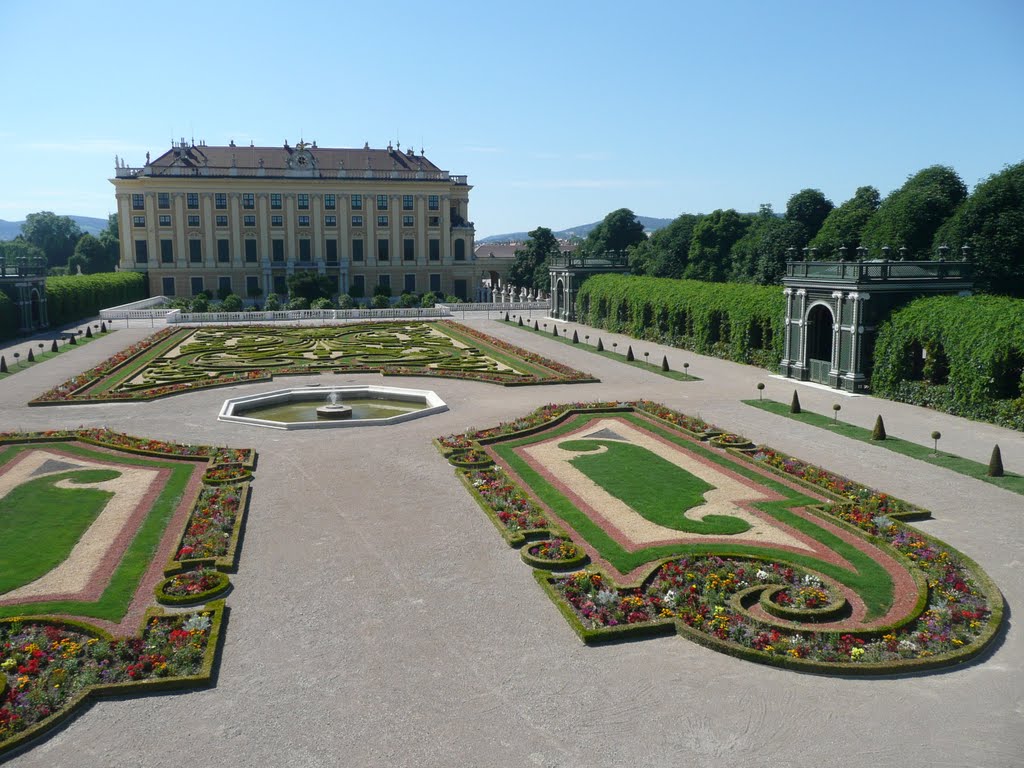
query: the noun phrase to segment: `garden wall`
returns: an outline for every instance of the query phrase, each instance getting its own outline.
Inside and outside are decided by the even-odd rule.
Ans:
[[[775,287],[607,274],[595,276],[587,280],[578,292],[576,308],[578,318],[588,325],[713,356],[773,369],[777,367],[782,355],[785,304],[782,289]]]

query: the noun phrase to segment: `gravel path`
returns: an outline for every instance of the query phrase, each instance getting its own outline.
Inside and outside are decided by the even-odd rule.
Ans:
[[[260,458],[218,683],[212,690],[98,702],[62,729],[11,761],[18,766],[572,766],[877,766],[1021,766],[1024,750],[1024,639],[1012,619],[1024,600],[1024,498],[974,480],[743,405],[763,380],[766,397],[786,401],[797,387],[804,407],[824,413],[841,398],[843,419],[869,427],[882,412],[888,433],[926,444],[933,428],[943,431],[942,449],[986,462],[993,443],[1001,444],[1007,471],[1024,472],[1024,436],[868,396],[854,398],[770,378],[767,372],[584,328],[580,331],[658,359],[665,353],[674,369],[686,360],[701,382],[681,383],[482,317],[466,323],[601,377],[601,384],[512,388],[458,381],[389,378],[382,383],[433,389],[448,402],[449,412],[389,428],[285,433],[214,420],[228,390],[198,392],[149,403],[25,408],[26,400],[151,332],[149,328],[123,330],[0,382],[0,428],[46,428],[100,425],[155,438],[256,447]],[[1003,590],[1010,607],[1010,628],[989,657],[962,669],[901,679],[854,680],[805,675],[741,661],[673,637],[595,648],[584,647],[429,442],[434,436],[511,419],[547,402],[647,397],[828,467],[934,510],[935,519],[920,526],[976,559]],[[381,376],[289,377],[288,384],[382,382]],[[247,393],[279,388],[280,382],[235,387]]]

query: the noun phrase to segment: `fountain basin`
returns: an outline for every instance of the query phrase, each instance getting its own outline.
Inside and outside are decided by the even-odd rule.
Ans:
[[[296,387],[230,398],[225,401],[218,416],[218,420],[284,430],[387,426],[442,412],[448,409],[446,403],[432,391],[372,385],[349,385],[329,388],[311,387]],[[335,402],[329,402],[333,394]]]

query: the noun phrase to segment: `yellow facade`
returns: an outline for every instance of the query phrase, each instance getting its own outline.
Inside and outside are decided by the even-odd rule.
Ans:
[[[307,270],[333,277],[339,292],[372,296],[377,285],[387,284],[393,294],[433,292],[474,299],[480,279],[474,256],[474,229],[468,215],[469,189],[467,178],[439,169],[422,155],[398,149],[329,149],[302,142],[293,147],[211,147],[183,142],[139,169],[117,160],[114,179],[121,241],[120,269],[148,273],[150,295],[190,296],[207,289],[215,296],[229,291],[249,300],[275,293],[284,300],[286,277]]]

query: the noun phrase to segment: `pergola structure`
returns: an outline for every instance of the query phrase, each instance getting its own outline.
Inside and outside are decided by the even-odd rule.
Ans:
[[[565,253],[552,257],[549,263],[550,289],[550,316],[559,320],[572,321],[577,320],[575,305],[577,292],[583,283],[593,275],[610,273],[615,274],[630,274],[627,255],[622,252],[607,252],[602,256],[596,257],[579,255],[574,253]]]
[[[969,295],[973,286],[969,263],[949,261],[892,261],[884,259],[868,261],[788,261],[783,282],[786,300],[784,351],[779,373],[787,377],[820,383],[852,392],[863,391],[869,387],[877,327],[898,307],[920,296],[946,294]]]
[[[30,334],[49,327],[46,298],[46,282],[47,266],[44,258],[18,258],[10,261],[0,260],[0,289],[8,295],[18,310],[19,334]]]

